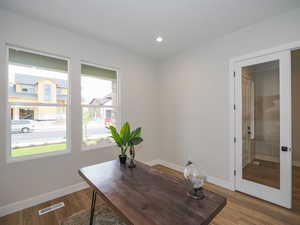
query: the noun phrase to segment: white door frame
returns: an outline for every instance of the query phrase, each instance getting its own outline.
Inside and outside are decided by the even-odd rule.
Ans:
[[[231,182],[230,188],[232,191],[236,190],[235,173],[236,175],[236,113],[235,109],[236,103],[236,96],[235,89],[236,85],[235,72],[235,64],[241,61],[262,56],[270,54],[287,50],[292,51],[300,48],[300,41],[296,41],[298,42],[293,42],[275,47],[274,48],[266,49],[248,54],[232,58],[229,61],[229,119],[228,117],[229,124],[229,138],[228,142],[229,152],[229,170],[230,184]]]

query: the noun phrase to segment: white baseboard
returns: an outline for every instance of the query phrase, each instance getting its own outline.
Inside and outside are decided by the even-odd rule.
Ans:
[[[27,199],[10,204],[0,207],[0,217],[19,211],[36,205],[45,202],[64,196],[74,192],[79,191],[83,189],[88,188],[88,184],[84,182],[82,182],[77,184],[68,186],[60,189],[55,190],[51,192],[46,193]]]
[[[207,182],[210,183],[217,185],[230,190],[234,190],[234,185],[229,181],[214,177],[210,176],[207,177]],[[162,160],[158,159],[153,161],[152,162],[156,163],[151,165],[155,165],[159,164],[170,168],[180,172],[183,172],[184,168],[185,167],[181,166]]]
[[[157,159],[154,160],[146,162],[142,162],[150,166],[152,166],[160,164],[161,160]]]
[[[13,203],[0,207],[0,217],[19,211],[51,200],[76,192],[89,187],[87,183],[83,182],[80,183],[72,185],[59,189],[46,193],[30,198]],[[183,172],[184,168],[185,167],[181,166],[162,160],[158,159],[156,159],[145,163],[151,166],[157,165],[159,164],[168,167],[177,171]],[[229,181],[227,181],[217,178],[209,176],[207,178],[208,182],[228,189],[233,190],[232,186]]]
[[[162,160],[158,159],[156,161],[158,162],[155,164],[159,164],[175,170],[181,172],[185,171],[184,170],[184,166],[182,166],[172,163]]]
[[[207,179],[208,182],[215,185],[228,189],[232,191],[234,191],[235,190],[234,185],[232,182],[222,179],[216,177],[208,176]]]

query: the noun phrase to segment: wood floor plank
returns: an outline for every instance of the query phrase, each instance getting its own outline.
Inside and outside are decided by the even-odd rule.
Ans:
[[[207,183],[204,187],[211,191],[215,192],[227,198],[227,204],[220,214],[216,216],[211,225],[300,225],[300,204],[299,185],[294,192],[294,200],[296,196],[295,208],[293,210],[289,210],[239,192],[234,192],[212,184]],[[79,211],[89,209],[91,201],[91,189],[85,189],[78,192],[47,202],[38,205],[0,218],[0,225],[59,225],[59,221]],[[41,216],[38,215],[38,210],[61,201],[65,202],[65,207],[46,214]],[[154,167],[165,173],[182,178],[182,173],[160,165]],[[295,182],[300,182],[300,173],[298,173],[293,176],[299,178]],[[294,186],[299,184],[294,182]]]
[[[37,214],[36,208],[34,207],[30,207],[32,208],[28,208],[21,211],[22,215],[23,223],[23,225],[34,225],[38,224],[38,218],[36,214]]]
[[[66,206],[54,211],[55,219],[56,217],[57,224],[65,218],[75,213],[81,209],[77,207],[75,201],[76,197],[72,197],[75,195],[71,194],[73,195],[69,195],[59,198],[59,201],[55,202],[55,201],[51,203],[54,204],[60,202],[64,202],[65,205]],[[70,200],[69,198],[71,197],[72,199]]]
[[[0,220],[0,224],[7,225],[23,225],[22,211],[14,213],[13,213],[4,217],[1,217]]]
[[[37,216],[38,220],[38,225],[51,225],[49,224],[57,225],[57,222],[55,217],[55,213],[54,211],[44,214],[40,216],[38,214],[38,210],[45,208],[53,204],[49,201],[44,203],[37,205],[39,206],[34,207],[34,215]]]

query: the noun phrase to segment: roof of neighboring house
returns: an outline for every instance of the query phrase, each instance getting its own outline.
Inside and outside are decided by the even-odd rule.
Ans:
[[[67,88],[68,86],[67,81],[62,79],[56,79],[37,76],[35,76],[24,74],[15,74],[15,82],[18,83],[34,85],[35,84],[40,80],[50,80],[57,84],[57,86],[63,88]]]
[[[111,93],[102,98],[96,98],[92,99],[92,101],[88,104],[97,105],[103,105],[112,100],[112,95]]]

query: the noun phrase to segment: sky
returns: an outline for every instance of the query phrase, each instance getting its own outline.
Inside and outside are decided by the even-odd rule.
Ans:
[[[82,97],[86,98],[87,102],[89,102],[94,98],[102,98],[111,93],[112,91],[112,81],[106,80],[102,80],[90,77],[82,77],[81,80]]]

